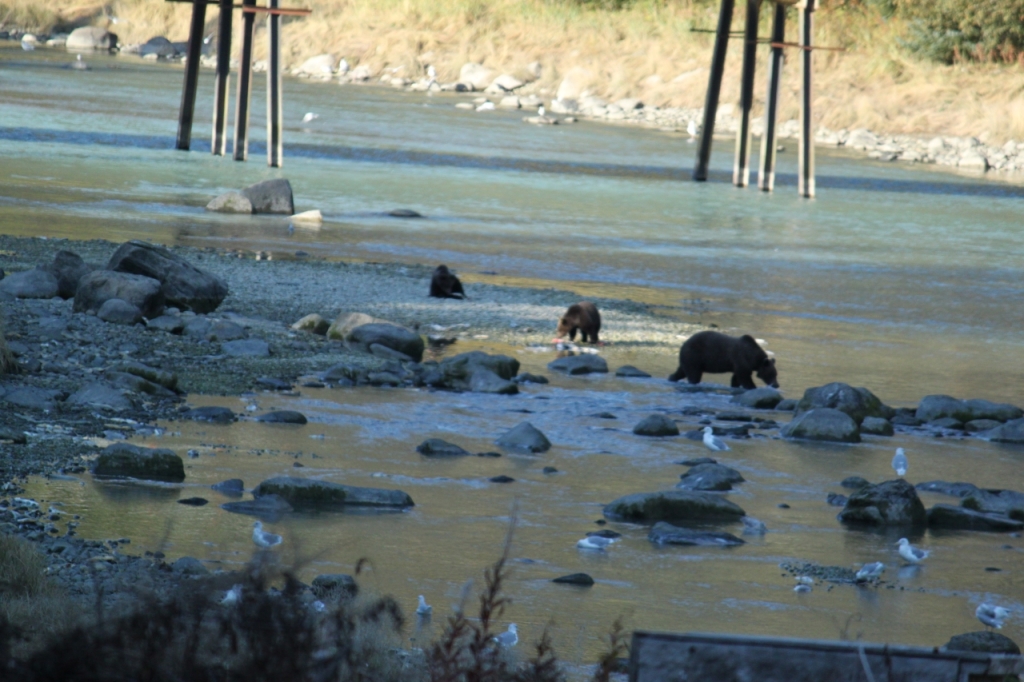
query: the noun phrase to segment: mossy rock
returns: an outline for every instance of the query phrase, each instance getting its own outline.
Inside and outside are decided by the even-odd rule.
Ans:
[[[683,521],[735,521],[746,514],[741,507],[719,495],[704,492],[673,490],[671,491],[631,494],[617,499],[605,506],[603,515],[611,520],[632,522]]]
[[[324,481],[282,476],[269,479],[259,484],[253,493],[256,498],[274,493],[296,508],[315,509],[325,509],[349,506],[395,509],[402,509],[414,506],[412,498],[404,491],[343,485]]]
[[[93,469],[93,473],[98,476],[127,477],[148,480],[180,482],[185,479],[183,460],[170,449],[149,449],[126,443],[117,443],[109,446],[101,452]]]

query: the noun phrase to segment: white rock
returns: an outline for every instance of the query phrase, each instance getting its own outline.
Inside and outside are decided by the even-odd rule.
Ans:
[[[73,30],[66,41],[66,48],[70,51],[93,50],[103,50],[115,48],[117,44],[117,36],[98,26],[85,26]]]
[[[495,79],[495,71],[480,64],[470,62],[463,65],[460,69],[459,82],[471,86],[476,90],[483,90]]]
[[[462,109],[474,110],[477,106],[471,102],[460,102],[455,105],[455,108]]]
[[[322,212],[318,209],[317,209],[295,214],[290,217],[291,222],[303,226],[317,226],[323,223],[323,219]]]
[[[297,73],[304,74],[311,76],[329,76],[333,73],[337,59],[333,54],[326,53],[312,57],[304,61],[297,70]]]
[[[373,77],[373,72],[369,66],[365,64],[361,64],[353,69],[350,73],[349,76],[352,81],[366,81]]]
[[[910,162],[922,162],[922,155],[915,150],[910,149],[908,150],[904,150],[900,155],[900,160]]]
[[[519,98],[513,95],[502,98],[499,103],[498,106],[502,108],[511,109],[520,109],[522,105]]]
[[[591,71],[581,67],[574,67],[567,72],[559,86],[556,95],[556,99],[560,100],[573,99],[579,99],[583,94],[585,88],[594,82],[596,75]]]
[[[875,134],[864,128],[860,128],[850,132],[845,144],[845,146],[861,150],[867,150],[874,149],[878,144],[878,139]]]
[[[961,155],[957,164],[962,169],[986,171],[989,166],[987,159],[979,153],[973,150],[968,150]]]
[[[575,114],[579,109],[577,101],[574,99],[555,99],[550,104],[550,109],[552,113],[559,114]]]
[[[928,142],[927,149],[929,155],[933,157],[938,157],[942,155],[947,147],[945,141],[940,137],[935,137]]]

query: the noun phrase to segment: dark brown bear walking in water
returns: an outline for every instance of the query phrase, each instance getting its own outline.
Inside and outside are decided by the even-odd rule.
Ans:
[[[570,306],[565,314],[560,318],[557,329],[557,337],[562,338],[568,333],[570,340],[574,341],[577,330],[581,333],[581,342],[589,342],[595,344],[599,343],[598,334],[601,327],[601,318],[597,308],[593,303],[584,301]]]
[[[457,276],[448,269],[447,266],[442,264],[437,267],[434,272],[431,280],[429,296],[441,298],[453,298],[464,299],[466,296],[461,283]]]
[[[683,343],[679,355],[679,367],[668,379],[673,382],[686,378],[691,385],[700,383],[703,373],[718,373],[733,372],[731,386],[752,389],[756,387],[752,378],[753,372],[768,385],[775,388],[779,387],[774,359],[770,358],[753,337],[746,335],[736,338],[712,331],[703,331],[692,336]]]

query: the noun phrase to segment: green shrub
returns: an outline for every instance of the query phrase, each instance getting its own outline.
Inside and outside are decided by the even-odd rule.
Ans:
[[[907,49],[927,59],[947,64],[959,61],[1011,62],[1024,60],[1024,0],[908,0],[900,4],[900,14],[909,20],[907,35],[903,42]]]

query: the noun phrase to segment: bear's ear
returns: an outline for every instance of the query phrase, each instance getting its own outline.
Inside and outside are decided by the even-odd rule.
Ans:
[[[761,364],[761,368],[764,369],[774,366],[775,362],[774,358],[765,358]]]

